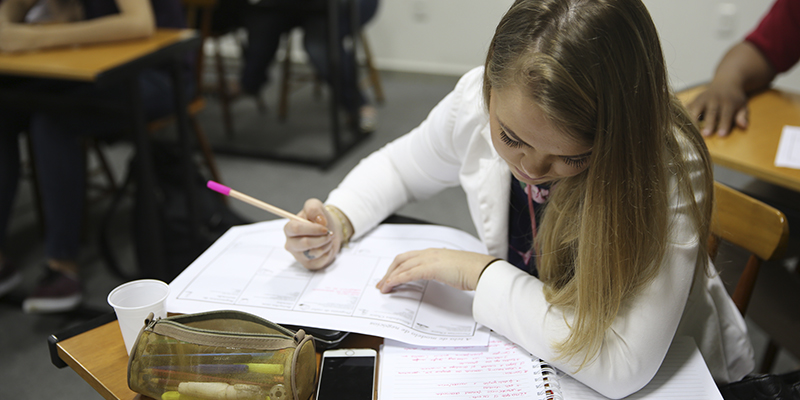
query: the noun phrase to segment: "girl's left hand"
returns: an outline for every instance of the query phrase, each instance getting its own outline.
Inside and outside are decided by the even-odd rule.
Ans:
[[[397,256],[389,267],[386,274],[376,286],[383,293],[388,293],[395,287],[401,284],[417,280],[435,280],[461,290],[474,290],[477,286],[478,280],[485,266],[495,258],[489,255],[464,251],[436,248],[407,252]]]

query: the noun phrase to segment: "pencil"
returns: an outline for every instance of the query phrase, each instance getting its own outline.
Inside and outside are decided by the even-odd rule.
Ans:
[[[301,222],[313,223],[314,222],[301,218],[296,215],[272,205],[232,189],[219,183],[209,180],[206,185],[210,189],[220,193],[237,199],[269,212],[275,215],[285,218]]]

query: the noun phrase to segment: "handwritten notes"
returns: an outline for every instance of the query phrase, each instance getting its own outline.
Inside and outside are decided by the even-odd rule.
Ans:
[[[539,360],[506,339],[496,334],[492,333],[488,347],[413,347],[394,341],[386,340],[381,353],[379,398],[386,400],[391,399],[493,399],[497,398],[510,399],[532,399],[539,398],[537,385],[541,386],[542,375]]]
[[[568,375],[554,369],[501,336],[492,332],[488,348],[462,347],[415,347],[387,340],[381,352],[380,364],[379,399],[384,400],[431,399],[537,399],[602,400],[606,398]],[[659,370],[651,382],[638,392],[626,398],[640,400],[663,400],[679,398],[722,400],[721,395],[693,339],[686,336],[676,336]]]

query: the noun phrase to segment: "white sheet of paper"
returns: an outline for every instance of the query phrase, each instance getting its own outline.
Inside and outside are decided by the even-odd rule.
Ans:
[[[380,379],[378,385],[379,393],[378,398],[386,400],[447,399],[489,399],[494,398],[517,399],[537,399],[543,397],[536,393],[542,389],[536,388],[541,376],[539,360],[498,334],[492,333],[488,347],[415,347],[392,341],[386,340],[380,354]]]
[[[393,339],[416,345],[437,346],[485,346],[489,339],[489,330],[475,322],[471,313],[473,293],[461,291],[433,281],[419,281],[400,286],[389,294],[382,294],[374,287],[384,275],[395,256],[406,251],[437,247],[486,253],[486,248],[479,240],[466,233],[455,229],[432,225],[382,225],[341,252],[334,263],[322,270],[313,272],[305,269],[284,249],[285,239],[283,230],[286,220],[276,220],[232,228],[170,283],[170,295],[167,301],[167,312],[188,313],[228,309],[245,311],[279,323],[355,332]]]
[[[624,399],[629,400],[665,400],[690,398],[694,399],[719,400],[723,399],[700,352],[692,338],[687,336],[676,336],[661,366],[651,381],[644,388]],[[559,372],[559,380],[564,398],[574,400],[602,400],[607,398],[567,375]]]
[[[780,167],[786,167],[800,169],[800,127],[792,126],[784,126],[776,154],[775,162],[775,166]]]

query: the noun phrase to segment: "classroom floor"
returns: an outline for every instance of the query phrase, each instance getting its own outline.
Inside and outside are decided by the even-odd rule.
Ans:
[[[96,243],[99,222],[108,204],[107,199],[94,202],[88,206],[84,237],[85,247],[80,260],[85,289],[84,307],[78,312],[50,315],[29,315],[21,312],[20,304],[26,293],[31,290],[42,271],[43,254],[42,237],[28,179],[24,179],[20,186],[8,239],[9,254],[23,274],[23,284],[14,292],[0,300],[0,349],[3,361],[0,366],[0,398],[19,399],[101,399],[99,395],[70,368],[58,369],[50,363],[46,339],[51,334],[111,310],[105,301],[108,292],[123,281],[102,263]],[[323,198],[361,158],[416,126],[428,112],[455,84],[457,77],[383,72],[382,77],[387,102],[379,107],[379,128],[374,134],[325,172],[313,167],[250,158],[216,155],[224,184],[290,211],[299,211],[305,199],[315,197]],[[276,121],[277,95],[273,84],[263,93],[269,109],[266,114],[259,114],[252,99],[240,99],[234,104],[235,136],[230,140],[223,134],[219,108],[213,96],[200,116],[200,122],[213,143],[235,143],[319,154],[324,154],[330,148],[326,133],[328,120],[326,96],[316,99],[310,86],[304,86],[292,95],[288,121],[280,124]],[[458,228],[474,234],[462,190],[455,187],[427,200],[406,207],[398,213]],[[129,199],[124,202],[111,230],[111,239],[124,268],[132,268],[133,250],[128,238],[131,203]],[[119,181],[123,177],[131,152],[130,145],[118,144],[107,149]],[[231,202],[232,209],[252,221],[274,219],[272,215],[239,202]],[[790,371],[800,368],[800,361],[785,352],[780,353],[774,372]],[[754,184],[751,179],[722,169],[717,178],[738,187]],[[765,335],[756,324],[750,323],[750,331],[758,355],[762,353],[766,343]]]

